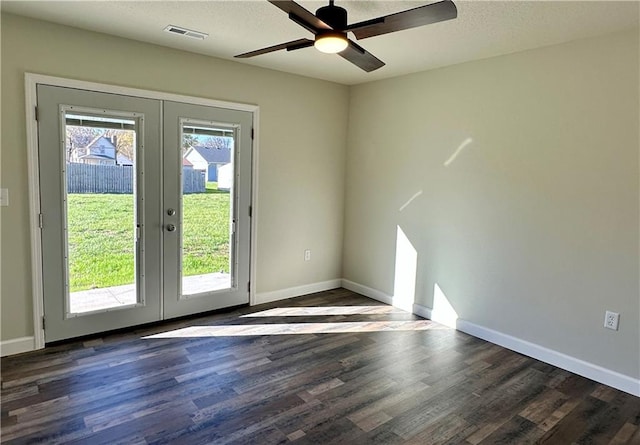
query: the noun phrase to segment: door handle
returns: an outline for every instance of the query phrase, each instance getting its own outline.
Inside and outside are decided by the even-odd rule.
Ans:
[[[173,224],[167,224],[166,229],[167,231],[172,232],[176,230],[176,226]]]

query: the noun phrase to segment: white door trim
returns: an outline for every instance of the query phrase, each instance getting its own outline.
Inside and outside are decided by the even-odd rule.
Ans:
[[[42,349],[45,345],[44,331],[41,326],[44,314],[41,233],[39,224],[40,204],[38,154],[38,131],[35,111],[37,104],[37,85],[41,84],[152,99],[173,101],[241,111],[252,112],[254,137],[252,151],[252,188],[251,199],[252,217],[250,223],[250,285],[249,300],[251,305],[256,304],[255,289],[257,246],[258,164],[259,106],[169,93],[118,86],[30,73],[25,73],[26,136],[27,148],[29,196],[29,213],[31,248],[32,290],[34,334],[34,349]]]

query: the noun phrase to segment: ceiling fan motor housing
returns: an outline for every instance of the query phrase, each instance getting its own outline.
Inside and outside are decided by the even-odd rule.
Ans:
[[[323,21],[325,23],[332,27],[336,31],[344,31],[347,26],[347,12],[344,8],[330,4],[330,5],[323,7],[319,8],[316,12],[316,17]]]

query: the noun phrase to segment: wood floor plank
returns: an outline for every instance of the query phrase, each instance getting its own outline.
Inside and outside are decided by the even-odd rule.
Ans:
[[[412,398],[416,392],[419,392],[429,387],[429,386],[421,382],[417,382],[409,387],[403,387],[396,391],[391,392],[390,394],[375,401],[370,402],[364,407],[349,414],[348,418],[357,425],[371,417],[390,417],[384,412],[385,408],[402,403]]]
[[[518,414],[522,417],[538,425],[551,415],[552,413],[565,403],[567,399],[565,395],[555,389],[545,388],[539,395],[529,402],[523,410]]]
[[[577,441],[584,431],[586,431],[592,418],[597,417],[607,404],[600,400],[592,397],[588,397],[579,401],[576,407],[572,410],[559,422],[552,428],[547,433],[542,439],[542,443],[573,443]]]
[[[609,443],[609,445],[618,445],[628,443],[636,432],[638,431],[640,427],[631,423],[626,422],[620,429],[612,439]]]
[[[477,427],[468,423],[463,419],[454,414],[446,416],[439,421],[430,423],[429,426],[406,442],[407,444],[416,445],[421,445],[427,443],[431,445],[440,445],[453,442],[460,443],[463,439],[471,434]]]
[[[587,426],[576,442],[584,443],[588,442],[607,443],[611,441],[619,429],[623,427],[627,419],[640,417],[640,409],[634,401],[616,392],[611,398],[607,397],[610,401],[595,415],[590,415]]]
[[[519,416],[513,416],[479,444],[484,445],[510,445],[514,444],[525,445],[534,444],[538,443],[540,438],[544,433],[536,424],[526,419]]]
[[[290,418],[279,421],[277,425],[283,432],[290,432],[300,429],[306,432],[317,429],[320,425],[330,424],[345,417],[346,413],[359,409],[370,400],[374,400],[395,390],[395,382],[389,379],[379,378],[376,374],[364,379],[337,387],[330,392],[320,394],[317,400],[321,402],[320,406],[302,414],[296,418]],[[350,427],[355,428],[352,422]]]
[[[422,323],[419,331],[388,330],[389,322],[415,323],[419,318],[341,288],[253,307],[244,307],[63,343],[39,351],[2,358],[1,442],[5,444],[186,444],[387,444],[562,444],[640,445],[640,399],[432,322]],[[149,338],[160,333],[170,337],[175,331],[193,326],[206,327],[226,326],[228,336],[183,338]],[[352,323],[346,333],[318,332],[318,323]],[[280,326],[275,334],[259,335],[255,333],[269,323]]]

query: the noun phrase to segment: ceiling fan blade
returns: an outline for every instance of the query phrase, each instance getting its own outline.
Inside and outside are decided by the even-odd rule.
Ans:
[[[269,0],[269,2],[288,14],[290,19],[302,26],[314,34],[317,34],[319,30],[328,29],[332,29],[328,24],[319,19],[312,13],[292,0],[283,1]]]
[[[289,51],[303,48],[313,46],[314,41],[309,39],[299,39],[297,40],[288,42],[277,45],[272,46],[249,52],[234,56],[236,58],[248,58],[280,50],[285,49]]]
[[[305,39],[300,39],[298,42],[288,46],[286,49],[288,51],[292,51],[296,50],[310,47],[314,46],[314,42],[313,40]]]
[[[415,8],[401,12],[354,24],[349,26],[347,30],[352,31],[359,40],[366,38],[411,28],[453,19],[457,17],[457,9],[452,0],[444,0],[439,2]]]
[[[337,54],[367,72],[370,72],[380,68],[386,64],[377,58],[353,41],[349,40],[348,48]]]

